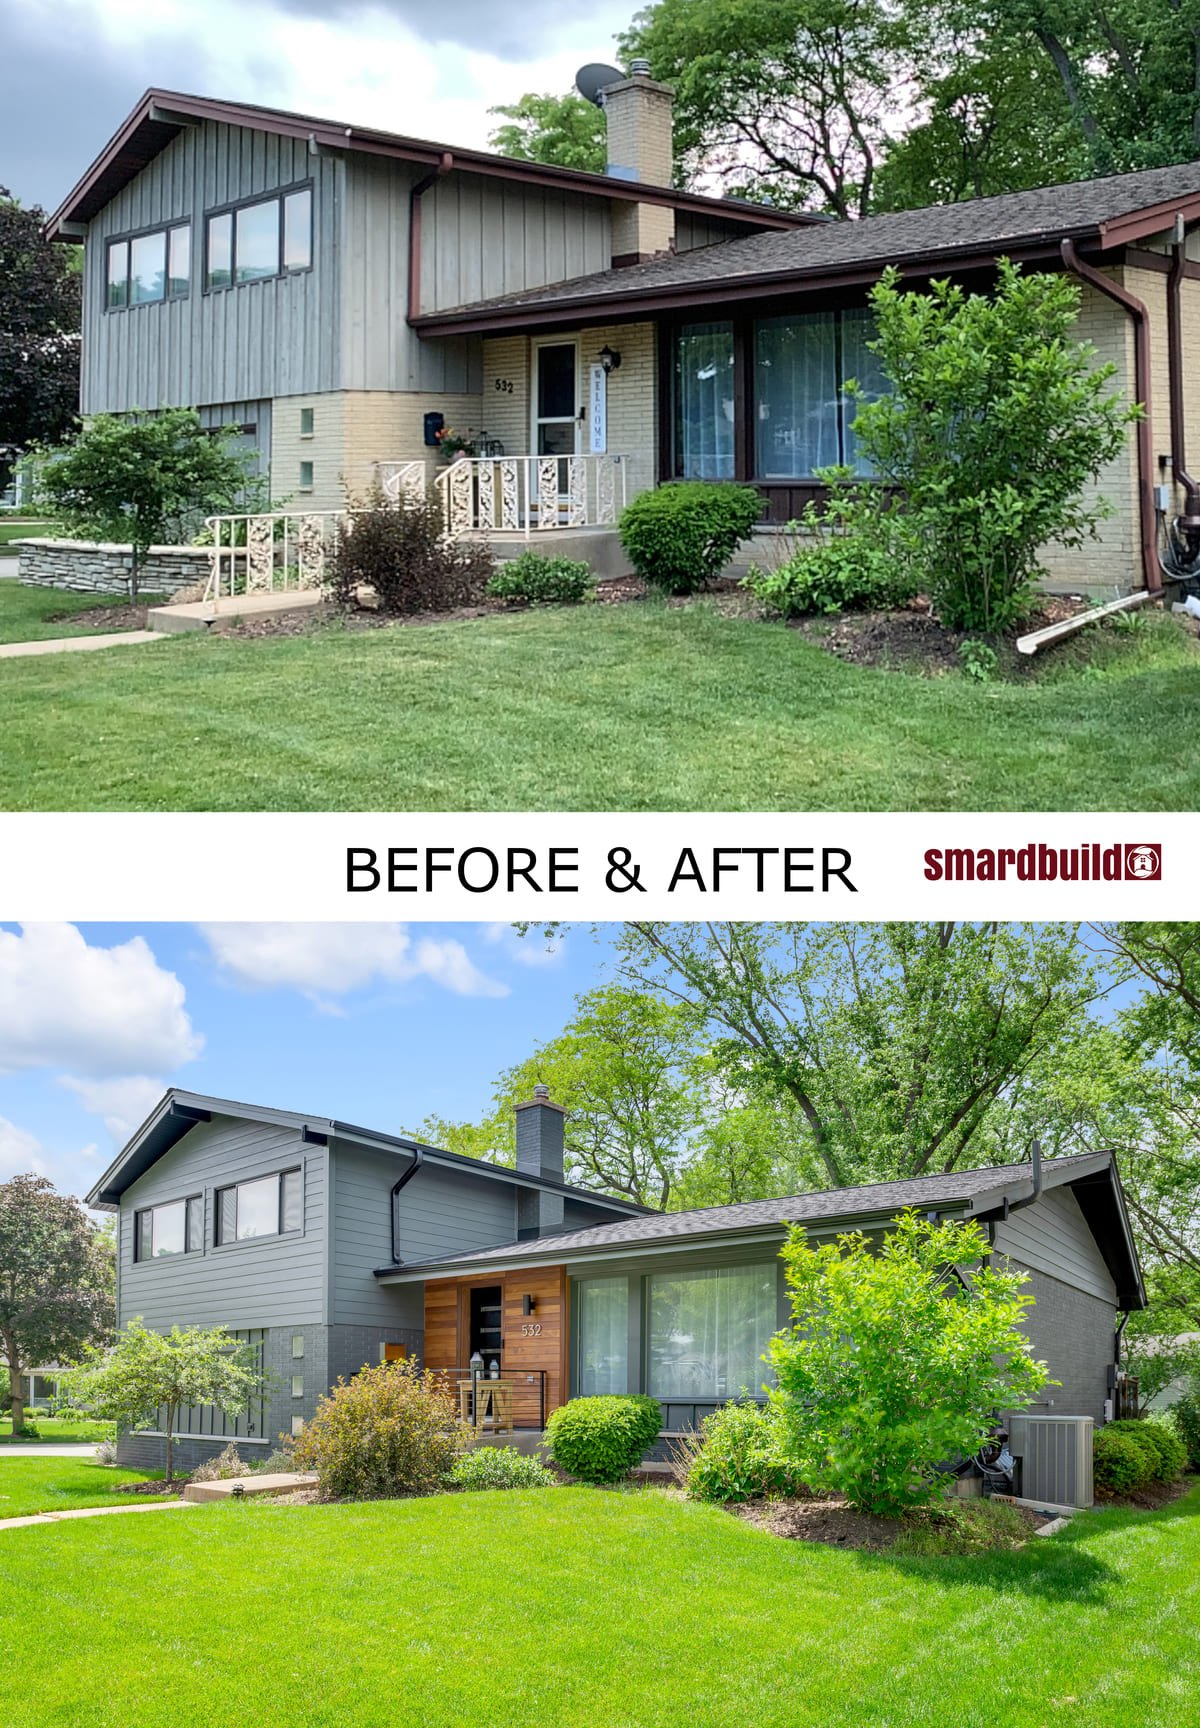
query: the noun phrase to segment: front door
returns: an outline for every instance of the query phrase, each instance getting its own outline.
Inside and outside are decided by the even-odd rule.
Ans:
[[[578,454],[583,421],[580,416],[577,342],[552,341],[534,345],[533,452],[538,457],[558,457],[555,476],[546,476],[540,471],[530,487],[540,526],[551,520],[555,525],[566,519],[570,488],[567,462],[561,459]]]

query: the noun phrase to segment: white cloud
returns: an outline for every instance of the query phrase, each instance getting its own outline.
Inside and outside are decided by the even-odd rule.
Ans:
[[[142,936],[109,948],[89,945],[78,929],[70,924],[24,925],[19,935],[0,930],[0,1073],[51,1065],[90,1078],[143,1074],[149,1069],[167,1071],[197,1055],[204,1044],[186,1013],[184,987],[176,975],[162,968]]]
[[[199,927],[220,967],[243,984],[270,988],[293,987],[316,999],[345,995],[377,982],[405,982],[424,977],[459,995],[497,997],[508,995],[508,987],[481,974],[459,940],[422,936],[415,941],[405,926],[396,924],[250,923],[209,923]]]
[[[48,1174],[46,1160],[41,1145],[34,1135],[20,1128],[7,1119],[0,1116],[0,1181],[23,1173]]]
[[[64,1075],[58,1083],[77,1095],[89,1113],[102,1117],[109,1132],[118,1144],[124,1144],[147,1117],[167,1089],[162,1081],[144,1076],[120,1077],[92,1081]]]

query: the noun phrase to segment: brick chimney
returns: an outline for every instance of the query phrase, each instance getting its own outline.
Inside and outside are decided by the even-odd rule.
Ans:
[[[608,175],[656,186],[671,186],[673,170],[672,88],[651,79],[646,60],[633,60],[628,78],[606,87],[602,92],[607,132]],[[675,234],[674,209],[661,205],[613,201],[612,252],[614,265],[633,263],[673,249]]]
[[[532,1097],[516,1106],[516,1167],[518,1172],[560,1183],[564,1182],[564,1129],[567,1110],[551,1101],[548,1086],[537,1084]],[[564,1212],[562,1194],[542,1189],[518,1189],[518,1239],[530,1239],[562,1228]]]

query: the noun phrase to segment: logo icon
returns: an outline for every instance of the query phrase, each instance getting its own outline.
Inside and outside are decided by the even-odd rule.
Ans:
[[[1159,881],[1162,875],[1161,846],[1157,844],[1125,844],[1125,874],[1127,879],[1147,881]]]

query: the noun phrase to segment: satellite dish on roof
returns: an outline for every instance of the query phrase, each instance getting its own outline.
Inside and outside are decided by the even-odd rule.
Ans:
[[[583,98],[599,107],[604,107],[602,91],[609,86],[624,81],[626,74],[617,68],[602,63],[589,63],[581,68],[576,75],[575,85],[578,92]]]

